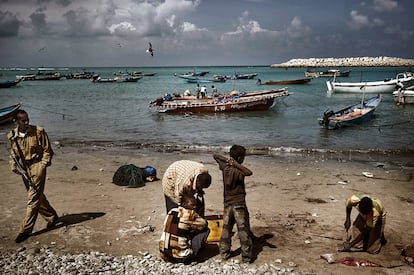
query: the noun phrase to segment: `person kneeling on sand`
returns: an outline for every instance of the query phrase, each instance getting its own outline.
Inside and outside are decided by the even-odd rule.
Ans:
[[[382,246],[387,242],[384,236],[384,229],[386,217],[386,212],[380,201],[378,199],[372,198],[367,195],[352,195],[346,202],[346,219],[344,225],[347,233],[350,227],[351,223],[350,217],[353,206],[360,212],[353,223],[352,232],[349,240],[344,245],[344,251],[349,251],[352,247],[359,248],[370,253],[379,253]]]
[[[171,209],[167,215],[164,222],[164,228],[159,243],[160,257],[167,261],[174,262],[189,262],[196,257],[201,248],[205,245],[208,236],[210,232],[207,221],[200,216],[195,210],[197,205],[196,200],[193,196],[187,194],[183,196],[181,207]]]

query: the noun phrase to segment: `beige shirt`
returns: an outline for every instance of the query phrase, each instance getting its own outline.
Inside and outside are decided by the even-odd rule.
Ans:
[[[162,181],[162,185],[164,194],[177,204],[179,204],[182,196],[185,189],[190,190],[196,191],[196,184],[197,176],[202,173],[208,173],[208,171],[203,164],[194,161],[186,160],[181,160],[173,163],[168,167],[164,174]]]
[[[21,158],[16,145],[17,141],[22,152],[25,163],[29,169],[30,164],[36,162],[42,162],[43,165],[46,166],[50,165],[53,155],[53,151],[48,137],[44,129],[45,128],[29,125],[26,134],[23,136],[19,135],[17,127],[13,130],[8,133],[8,138],[11,148],[10,154],[14,156],[18,159],[22,159]],[[12,170],[15,169],[15,163],[11,158],[10,165]]]

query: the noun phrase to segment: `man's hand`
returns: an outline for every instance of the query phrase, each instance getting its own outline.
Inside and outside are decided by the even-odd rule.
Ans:
[[[22,175],[20,171],[16,168],[13,168],[12,171],[13,172],[18,175]]]
[[[351,223],[350,218],[347,217],[345,222],[344,225],[345,229],[348,231],[350,227]]]
[[[350,242],[346,241],[348,242],[344,242],[343,245],[343,249],[341,250],[345,252],[346,251],[350,251],[351,247],[352,247]]]

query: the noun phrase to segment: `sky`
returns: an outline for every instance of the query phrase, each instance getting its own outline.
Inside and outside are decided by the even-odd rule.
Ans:
[[[96,67],[213,66],[267,65],[286,62],[295,58],[347,57],[356,56],[385,56],[405,58],[414,58],[414,1],[409,0],[212,0],[0,0],[0,67]],[[147,53],[149,42],[153,45],[154,57]]]

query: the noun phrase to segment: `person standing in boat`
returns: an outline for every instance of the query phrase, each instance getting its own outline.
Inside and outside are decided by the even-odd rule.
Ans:
[[[205,99],[203,98],[206,98],[207,94],[207,89],[205,85],[204,84],[200,91],[201,97],[201,98]]]
[[[217,87],[216,87],[213,85],[211,86],[212,90],[212,97],[218,97],[219,96],[218,93]]]
[[[53,156],[53,151],[47,134],[43,127],[29,125],[29,117],[26,111],[19,109],[15,116],[17,127],[8,133],[8,139],[11,147],[10,154],[10,165],[13,172],[22,176],[27,192],[27,206],[26,215],[20,227],[20,231],[15,240],[16,243],[21,243],[29,237],[33,230],[38,214],[39,214],[47,221],[47,229],[55,226],[58,221],[58,214],[48,201],[44,193],[46,177],[46,167],[51,165],[51,161]]]
[[[201,97],[200,96],[201,89],[198,83],[197,84],[196,91],[196,95],[197,99]]]
[[[386,212],[380,201],[367,195],[353,195],[346,200],[346,219],[344,225],[347,233],[351,225],[350,217],[353,206],[358,210],[359,214],[358,215],[353,223],[350,239],[344,245],[344,250],[347,251],[353,247],[358,248],[362,248],[362,250],[374,254],[379,253],[382,246],[387,242],[384,236],[384,231],[386,216]]]

